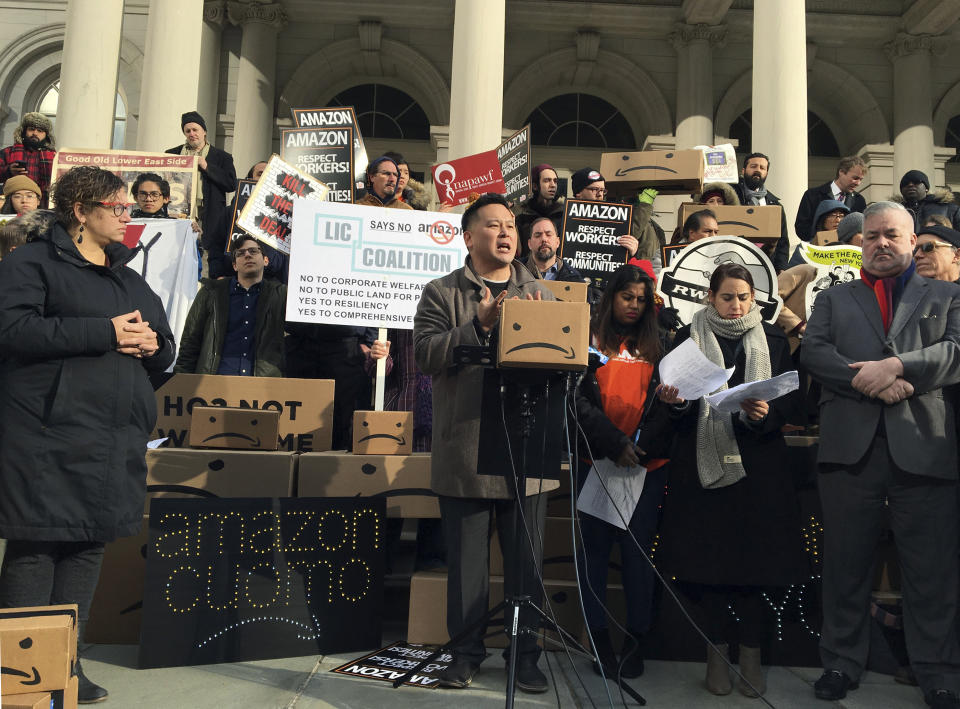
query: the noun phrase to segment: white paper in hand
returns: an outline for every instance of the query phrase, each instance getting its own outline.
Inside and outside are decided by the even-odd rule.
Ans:
[[[789,371],[769,379],[744,383],[737,386],[706,397],[706,401],[715,409],[722,413],[734,413],[740,410],[740,403],[747,399],[754,399],[764,401],[770,401],[798,389],[799,385],[798,373],[794,371]]]
[[[621,529],[625,529],[633,514],[643,489],[647,470],[644,466],[619,467],[611,460],[605,458],[594,462],[577,500],[577,509],[607,522]]]
[[[687,339],[664,357],[659,364],[660,379],[663,384],[678,388],[680,398],[687,400],[696,400],[717,390],[727,382],[734,372],[734,368],[725,369],[715,364],[705,357],[693,339]]]

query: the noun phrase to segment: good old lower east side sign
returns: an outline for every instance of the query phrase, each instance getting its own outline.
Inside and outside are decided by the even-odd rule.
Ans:
[[[152,500],[140,651],[141,668],[239,661],[362,650],[380,647],[383,600],[385,501],[378,498],[246,498],[188,499],[163,498]]]

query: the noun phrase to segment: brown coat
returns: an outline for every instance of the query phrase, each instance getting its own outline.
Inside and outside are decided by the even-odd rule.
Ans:
[[[373,192],[369,191],[362,197],[354,202],[358,205],[378,207],[402,209],[414,209],[409,205],[394,197],[385,203],[378,198]]]
[[[512,497],[503,477],[477,476],[477,467],[482,395],[483,369],[478,366],[453,366],[453,350],[458,345],[482,345],[473,322],[482,298],[482,284],[468,255],[464,267],[427,284],[421,296],[414,321],[414,348],[416,364],[422,372],[433,377],[432,490],[439,495],[472,498],[508,499]],[[506,298],[520,297],[540,291],[544,300],[555,300],[554,295],[519,262],[514,260]],[[540,492],[540,480],[528,480],[527,494]],[[544,481],[542,492],[557,488],[556,481]]]
[[[781,272],[778,276],[778,292],[783,301],[783,306],[777,318],[777,325],[787,334],[791,353],[795,352],[800,343],[799,337],[792,332],[800,323],[806,321],[806,289],[808,284],[816,278],[817,270],[812,264],[801,264]]]

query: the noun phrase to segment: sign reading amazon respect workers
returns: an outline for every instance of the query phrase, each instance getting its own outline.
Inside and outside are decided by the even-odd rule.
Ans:
[[[382,328],[411,329],[422,290],[429,281],[447,274],[463,265],[467,252],[463,242],[459,217],[443,213],[393,209],[297,199],[294,205],[286,316],[288,321]]]

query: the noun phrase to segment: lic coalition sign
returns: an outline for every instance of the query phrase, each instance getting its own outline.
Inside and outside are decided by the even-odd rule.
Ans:
[[[421,293],[427,283],[462,266],[467,252],[462,239],[459,215],[302,200],[297,200],[294,208],[286,317],[289,321],[382,328],[411,329]]]

